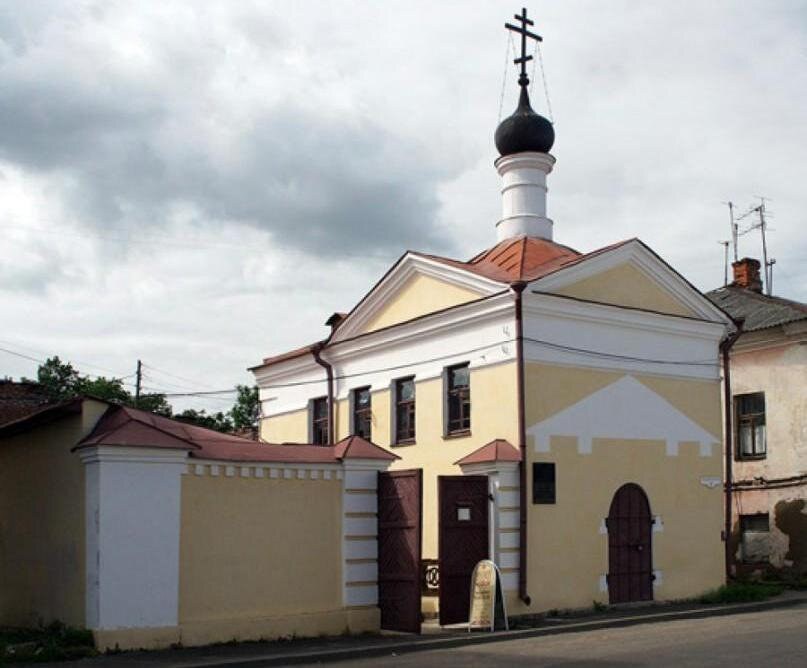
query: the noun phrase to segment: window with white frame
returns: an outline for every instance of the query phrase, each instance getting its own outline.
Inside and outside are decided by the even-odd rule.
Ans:
[[[736,427],[737,453],[739,458],[764,458],[767,452],[766,433],[766,420],[765,397],[764,392],[748,393],[734,396]]]

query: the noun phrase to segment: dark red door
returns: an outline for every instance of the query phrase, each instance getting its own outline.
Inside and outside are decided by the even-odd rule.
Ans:
[[[488,507],[488,480],[486,476],[439,476],[438,481],[439,505],[439,542],[438,546],[440,587],[439,592],[439,612],[441,625],[468,622],[470,598],[470,580],[474,566],[481,560],[489,558]]]
[[[421,544],[422,480],[421,469],[379,473],[378,484],[378,571],[379,605],[381,612],[381,627],[390,630],[419,633],[421,622],[421,599],[420,576]]]
[[[619,488],[612,500],[607,521],[609,548],[609,572],[608,577],[609,599],[611,604],[627,602],[652,600],[653,575],[652,570],[652,520],[649,503],[646,494],[639,485],[628,483]]]

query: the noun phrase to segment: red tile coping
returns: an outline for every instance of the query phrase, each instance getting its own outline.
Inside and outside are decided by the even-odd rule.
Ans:
[[[91,433],[76,446],[73,450],[94,446],[105,446],[184,449],[194,458],[226,461],[306,463],[337,463],[346,459],[369,459],[392,461],[400,457],[358,436],[349,436],[331,447],[308,444],[279,444],[261,443],[236,435],[223,433],[125,406],[110,406]]]
[[[517,448],[508,441],[504,439],[495,439],[455,462],[455,465],[464,465],[497,462],[521,462],[521,455]]]

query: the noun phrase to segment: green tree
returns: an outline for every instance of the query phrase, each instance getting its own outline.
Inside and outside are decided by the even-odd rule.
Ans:
[[[52,401],[63,401],[76,396],[81,393],[80,387],[82,379],[79,373],[73,368],[71,364],[62,362],[58,356],[53,356],[39,366],[37,373],[37,381],[41,384]]]
[[[164,394],[160,393],[149,393],[147,394],[141,394],[136,404],[137,408],[167,417],[172,417],[173,410],[172,406],[168,402]],[[132,399],[132,405],[135,404],[133,397]]]
[[[82,376],[69,362],[64,362],[57,356],[53,356],[38,367],[37,380],[44,388],[50,399],[55,402],[63,401],[78,396],[88,395],[103,400],[135,407],[171,417],[172,409],[164,394],[154,393],[142,395],[136,403],[133,394],[126,390],[121,379],[115,378]]]
[[[249,429],[257,430],[258,426],[260,414],[260,405],[257,386],[237,385],[237,395],[235,404],[230,411],[230,415],[233,426],[236,430]]]
[[[173,416],[177,420],[188,423],[222,432],[228,433],[233,431],[233,424],[231,418],[227,415],[219,411],[213,414],[208,414],[205,410],[187,409],[182,412]]]
[[[97,377],[92,378],[81,374],[68,362],[64,362],[57,356],[53,356],[38,367],[37,381],[41,384],[52,401],[58,402],[79,396],[88,395],[110,402],[134,407],[168,417],[173,417],[181,421],[226,433],[238,429],[252,428],[257,429],[259,413],[258,388],[238,384],[236,402],[228,412],[208,413],[204,410],[187,409],[174,416],[173,411],[164,394],[158,393],[141,394],[138,400],[125,388],[122,380],[117,378]]]

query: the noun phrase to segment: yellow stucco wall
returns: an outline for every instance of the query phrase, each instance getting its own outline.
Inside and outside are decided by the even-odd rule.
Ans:
[[[482,294],[421,274],[416,274],[406,282],[364,329],[365,333],[402,322],[449,307],[468,302],[483,296]]]
[[[686,316],[695,316],[696,314],[630,264],[623,264],[555,291],[561,295],[631,307],[647,309],[670,314]]]
[[[438,555],[438,493],[437,478],[441,475],[462,475],[461,469],[453,463],[497,437],[505,439],[516,445],[518,441],[516,390],[516,364],[513,362],[471,370],[471,434],[458,438],[444,438],[443,433],[443,395],[442,378],[416,383],[416,444],[390,448],[402,459],[392,463],[391,470],[423,468],[423,509],[422,528],[423,532],[422,555],[423,559],[436,559]],[[386,416],[390,415],[388,393],[381,410]],[[386,446],[389,442],[388,428],[385,441],[378,443]],[[376,414],[374,397],[373,409]]]
[[[495,438],[504,438],[516,445],[517,436],[516,365],[512,362],[471,370],[472,425],[470,435],[457,438],[443,438],[443,391],[441,378],[416,382],[416,444],[401,446],[391,446],[391,421],[390,391],[386,389],[372,392],[372,441],[381,446],[389,448],[403,459],[392,464],[391,469],[422,468],[424,489],[423,504],[423,558],[437,558],[437,475],[461,475],[461,469],[452,463]],[[306,410],[277,417],[265,419],[262,433],[272,433],[276,441],[298,441],[306,437]],[[349,400],[336,401],[336,428],[337,440],[349,436]]]
[[[180,588],[179,617],[182,643],[199,644],[223,640],[269,638],[281,635],[315,635],[341,632],[354,621],[353,631],[369,630],[368,620],[377,622],[377,610],[352,613],[342,608],[341,575],[341,480],[305,480],[277,478],[242,478],[237,466],[233,477],[227,477],[223,466],[219,475],[188,473],[182,479],[182,522],[180,542]]]
[[[533,505],[528,494],[528,587],[533,611],[562,607],[589,607],[594,600],[608,603],[608,594],[599,590],[599,576],[608,573],[607,535],[599,531],[616,489],[628,482],[638,483],[648,495],[652,514],[661,516],[664,531],[653,534],[653,568],[662,572],[661,584],[654,588],[654,597],[660,600],[692,596],[723,583],[723,549],[721,539],[723,497],[720,488],[710,489],[700,484],[700,476],[721,476],[721,448],[713,444],[711,456],[700,456],[698,443],[681,444],[678,456],[667,456],[664,442],[653,441],[597,439],[595,434],[591,454],[578,454],[576,438],[552,437],[550,453],[535,453],[532,438],[528,438],[528,490],[531,485],[532,461],[556,462],[557,503],[553,505]],[[528,364],[526,379],[528,427],[558,412],[621,377],[621,373]],[[719,382],[635,376],[639,380],[705,429],[719,436],[721,429]],[[527,608],[517,605],[514,612],[526,612]]]
[[[84,412],[9,438],[0,439],[0,625],[28,626],[58,620],[76,626],[85,626],[85,532],[84,528],[85,494],[84,468],[78,456],[69,450],[90,431],[107,406],[96,401],[84,401]]]
[[[304,409],[262,419],[260,423],[260,438],[264,441],[271,443],[298,442],[305,443],[309,439],[308,428],[308,409]]]

